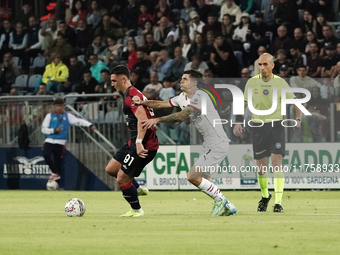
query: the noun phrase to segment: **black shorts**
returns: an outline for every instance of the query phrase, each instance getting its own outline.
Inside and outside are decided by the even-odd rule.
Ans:
[[[281,121],[276,121],[272,123],[266,123],[261,127],[253,127],[251,128],[253,143],[254,159],[261,159],[265,157],[269,157],[272,153],[275,154],[281,154],[284,158],[285,154],[285,134],[284,127],[281,125]],[[252,123],[253,126],[257,125],[261,125],[261,123]]]
[[[126,144],[117,151],[113,158],[122,164],[121,168],[124,173],[130,176],[137,177],[139,176],[146,165],[153,160],[157,152],[157,150],[149,151],[147,153],[147,157],[145,158],[140,158],[137,154],[136,147],[135,143],[131,143],[130,146]]]

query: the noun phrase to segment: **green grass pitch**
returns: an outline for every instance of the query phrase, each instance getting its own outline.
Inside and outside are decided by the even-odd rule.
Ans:
[[[129,206],[122,197],[120,192],[38,191],[0,191],[0,255],[70,254],[127,254],[146,255],[158,254],[270,254],[297,254],[301,255],[308,254],[340,254],[340,220],[339,191],[285,191],[283,205],[286,213],[276,214],[272,213],[273,198],[266,213],[256,213],[257,203],[261,196],[260,191],[226,191],[222,192],[236,205],[238,211],[237,215],[226,217],[209,217],[212,207],[212,200],[200,191],[183,192],[179,191],[159,192],[151,191],[147,197],[141,197],[141,203],[146,215],[140,218],[122,218],[118,216],[129,210]],[[86,214],[80,218],[67,217],[64,211],[65,202],[74,197],[82,199],[86,205]]]

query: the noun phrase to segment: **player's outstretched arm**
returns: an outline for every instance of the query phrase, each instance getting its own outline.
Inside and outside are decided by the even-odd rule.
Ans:
[[[143,106],[155,109],[164,108],[168,108],[172,107],[169,101],[170,100],[165,101],[151,100],[145,101],[140,99],[140,97],[136,96],[135,95],[132,99],[133,102],[137,105],[143,105]]]
[[[147,153],[148,151],[144,149],[142,142],[146,133],[146,129],[143,128],[142,123],[144,121],[148,120],[144,107],[138,107],[134,114],[138,120],[137,129],[136,147],[138,156],[142,158],[146,158],[147,157]]]
[[[145,121],[142,122],[143,129],[144,128],[149,128],[158,123],[172,123],[184,121],[185,119],[189,117],[190,113],[190,106],[186,106],[181,112],[174,113],[169,115],[158,118],[153,119],[149,119]]]

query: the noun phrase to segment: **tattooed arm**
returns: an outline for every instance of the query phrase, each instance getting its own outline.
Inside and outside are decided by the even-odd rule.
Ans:
[[[158,118],[153,119],[149,119],[145,121],[142,122],[143,129],[144,128],[149,128],[159,123],[172,123],[184,121],[185,119],[189,117],[191,110],[190,106],[186,106],[181,112],[174,113],[169,115]]]

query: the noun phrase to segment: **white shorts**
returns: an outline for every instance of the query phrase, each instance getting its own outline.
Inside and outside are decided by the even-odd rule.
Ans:
[[[229,149],[229,142],[224,142],[219,144],[212,148],[210,147],[203,148],[203,150],[195,164],[196,167],[200,167],[202,171],[205,175],[209,175],[210,177],[210,172],[209,170],[213,167],[217,168],[216,167],[224,160],[228,153]]]

